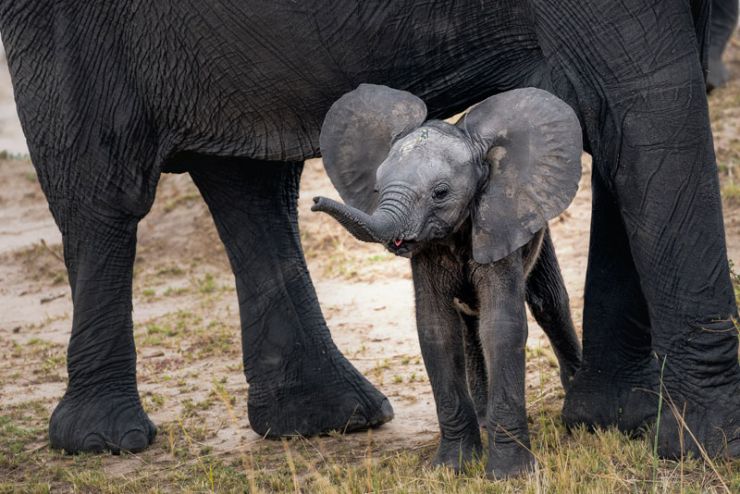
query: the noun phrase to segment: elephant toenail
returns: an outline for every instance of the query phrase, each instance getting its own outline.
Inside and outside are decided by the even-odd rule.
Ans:
[[[136,453],[145,449],[149,446],[150,442],[149,436],[144,431],[137,429],[133,429],[124,434],[120,442],[120,450],[132,453]]]
[[[378,424],[382,424],[388,422],[394,418],[394,411],[390,402],[388,399],[385,399],[381,405]]]
[[[87,434],[83,440],[82,445],[81,451],[96,453],[100,453],[106,450],[107,442],[103,436],[97,433],[92,432]]]

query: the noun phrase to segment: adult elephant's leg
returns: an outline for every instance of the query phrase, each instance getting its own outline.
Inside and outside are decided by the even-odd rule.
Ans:
[[[615,197],[647,307],[651,325],[651,343],[664,368],[663,381],[666,401],[661,418],[659,452],[665,456],[680,456],[682,437],[687,450],[699,451],[689,433],[682,434],[672,412],[682,414],[690,431],[710,454],[740,455],[740,367],[738,363],[738,335],[731,318],[737,314],[727,259],[718,180],[695,26],[690,9],[680,2],[657,3],[597,1],[584,6],[583,2],[536,0],[545,55],[561,64],[582,97],[581,115],[596,162]],[[599,286],[590,285],[587,296],[593,295]],[[574,38],[586,42],[570,43]]]
[[[729,74],[725,65],[722,60],[722,56],[726,46],[737,26],[738,20],[738,0],[713,0],[711,10],[710,34],[708,50],[708,70],[706,82],[708,91],[710,91],[725,84],[729,79]]]
[[[334,430],[352,431],[380,425],[394,418],[390,402],[366,380],[339,352],[332,340],[321,311],[305,262],[300,242],[296,207],[302,164],[214,159],[192,167],[190,173],[210,208],[235,274],[241,314],[244,367],[249,387],[248,403],[250,424],[257,433],[270,437],[293,435],[314,435]]]
[[[109,201],[83,202],[82,190],[76,202],[50,200],[50,206],[63,234],[64,255],[69,275],[74,307],[72,329],[67,358],[69,382],[65,395],[52,414],[49,429],[51,446],[71,452],[139,451],[151,444],[157,431],[142,408],[136,384],[136,357],[132,327],[132,276],[136,245],[136,233],[139,217],[113,209]]]
[[[651,345],[649,313],[631,253],[628,240],[615,198],[609,191],[602,176],[602,167],[596,162],[592,177],[592,215],[588,265],[584,301],[583,332],[583,362],[565,399],[563,417],[567,426],[585,425],[590,428],[614,425],[629,433],[635,432],[654,418],[657,411],[658,371]]]
[[[737,313],[729,272],[717,173],[701,72],[697,59],[694,65],[678,65],[671,75],[674,82],[669,96],[659,87],[647,93],[645,109],[625,112],[620,164],[615,176],[615,184],[631,249],[650,311],[652,344],[664,369],[664,395],[672,407],[666,406],[660,425],[660,454],[673,457],[681,454],[680,428],[673,412],[682,414],[690,431],[712,456],[726,452],[740,457],[740,367],[738,363],[738,333],[732,320]],[[685,448],[699,454],[697,444],[685,433]]]

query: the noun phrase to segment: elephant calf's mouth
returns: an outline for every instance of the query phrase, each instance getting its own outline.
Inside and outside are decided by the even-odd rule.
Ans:
[[[400,239],[395,239],[387,243],[386,245],[389,251],[396,255],[404,257],[411,257],[412,254],[417,245],[418,245],[416,241],[410,240],[405,240],[398,238]]]

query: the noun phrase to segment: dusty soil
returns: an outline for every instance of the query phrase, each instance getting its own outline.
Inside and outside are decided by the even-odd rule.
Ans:
[[[135,274],[134,324],[138,354],[139,388],[148,413],[161,430],[154,446],[143,455],[101,458],[105,474],[123,477],[140,469],[168,468],[179,444],[198,454],[238,458],[248,456],[269,465],[270,459],[285,460],[282,444],[263,440],[249,428],[246,412],[247,385],[242,372],[237,304],[231,272],[208,211],[187,175],[164,175],[153,210],[141,224]],[[421,360],[415,330],[409,262],[386,253],[381,247],[355,242],[328,217],[310,212],[311,197],[318,194],[337,197],[318,159],[305,164],[300,203],[300,221],[307,258],[325,315],[337,345],[366,376],[391,398],[397,417],[390,423],[372,432],[372,444],[382,452],[426,448],[436,440],[437,426],[432,394]],[[0,416],[22,408],[34,411],[37,428],[32,442],[24,443],[24,451],[46,450],[45,422],[64,391],[66,378],[65,351],[70,330],[72,306],[61,256],[60,235],[50,215],[28,158],[0,160]],[[576,199],[566,213],[551,223],[554,240],[571,300],[573,315],[580,332],[590,216],[590,159],[584,155],[583,175]],[[527,384],[530,416],[545,407],[558,409],[563,402],[555,361],[545,336],[530,317]],[[737,129],[740,124],[740,100],[736,93],[719,91],[712,105],[724,183],[734,183],[740,152]],[[17,153],[24,149],[13,113],[12,96],[4,64],[0,69],[0,146]],[[308,441],[315,449],[346,457],[362,457],[371,439],[365,433],[345,436],[340,435]],[[726,201],[726,223],[730,258],[740,263],[740,202]],[[63,464],[69,460],[52,455],[42,461]]]

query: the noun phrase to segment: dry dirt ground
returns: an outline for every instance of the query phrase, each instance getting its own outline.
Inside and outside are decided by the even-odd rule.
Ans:
[[[356,242],[327,217],[309,211],[312,196],[319,194],[337,197],[318,159],[307,162],[303,176],[300,212],[303,245],[323,309],[337,345],[366,376],[391,398],[397,416],[392,422],[369,433],[275,442],[264,440],[251,430],[246,415],[247,386],[242,371],[236,294],[225,254],[205,205],[187,175],[163,175],[153,210],[140,225],[134,287],[134,314],[140,392],[147,411],[160,430],[154,446],[140,455],[65,456],[48,448],[46,430],[49,415],[66,387],[65,359],[72,307],[61,252],[60,239],[28,158],[14,156],[24,148],[14,116],[6,67],[0,68],[0,143],[13,154],[0,161],[0,491],[171,491],[294,490],[338,492],[389,491],[547,491],[740,491],[740,463],[667,462],[655,460],[648,439],[631,441],[615,432],[566,434],[557,418],[563,395],[557,376],[556,360],[543,334],[531,317],[528,347],[528,409],[539,470],[527,479],[489,484],[475,468],[464,478],[424,467],[434,452],[437,426],[432,395],[416,339],[409,264],[376,246]],[[712,96],[711,105],[723,187],[729,256],[740,264],[740,186],[740,80]],[[566,213],[552,223],[553,236],[571,299],[573,316],[580,332],[590,216],[590,160],[584,155],[582,181],[576,199]],[[736,36],[730,57],[735,75],[740,78],[740,42]]]

